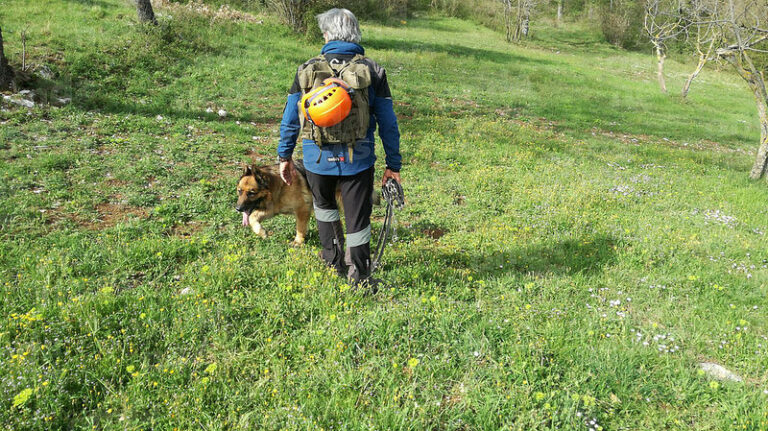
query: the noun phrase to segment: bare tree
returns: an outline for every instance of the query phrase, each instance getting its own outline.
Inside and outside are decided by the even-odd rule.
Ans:
[[[662,92],[666,93],[667,91],[664,74],[664,64],[667,54],[667,42],[685,32],[687,21],[681,12],[684,10],[684,6],[680,0],[646,0],[646,11],[644,19],[644,28],[650,39],[650,41],[653,45],[657,59],[657,77]]]
[[[513,14],[513,0],[502,0],[504,7],[504,14],[505,34],[505,38],[507,42],[512,42],[512,36],[513,22],[512,18]]]
[[[313,3],[315,0],[269,0],[269,5],[276,10],[286,24],[292,28],[295,32],[302,32],[306,30],[306,26],[305,17]]]
[[[15,75],[13,70],[10,66],[4,54],[2,33],[2,29],[0,27],[0,89],[9,89],[13,83],[13,79]]]
[[[763,68],[757,66],[752,56],[756,53],[768,53],[768,27],[764,26],[768,18],[768,4],[763,0],[723,0],[724,4],[722,13],[710,21],[720,27],[721,35],[721,42],[716,51],[717,57],[729,63],[748,85],[754,94],[760,123],[761,137],[756,158],[750,173],[751,179],[759,179],[765,177],[768,169],[768,92],[766,88],[764,72]]]
[[[684,85],[681,93],[682,99],[686,98],[693,80],[697,77],[707,62],[713,59],[714,51],[718,43],[721,36],[720,27],[717,22],[711,21],[718,16],[720,0],[692,0],[690,3],[690,9],[688,18],[691,22],[687,41],[697,53],[698,57],[697,66],[689,76]]]
[[[556,26],[558,26],[562,23],[563,13],[564,0],[556,0],[557,4],[557,8],[556,21],[555,20]]]
[[[521,38],[528,37],[530,28],[530,20],[538,0],[501,0],[504,6],[504,17],[506,33],[506,39],[508,42],[515,41],[519,41]]]
[[[156,26],[157,22],[150,0],[136,0],[138,16],[139,21],[143,23],[150,23]]]

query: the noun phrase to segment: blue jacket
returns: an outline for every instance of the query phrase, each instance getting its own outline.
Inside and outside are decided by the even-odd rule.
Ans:
[[[342,176],[354,175],[373,166],[376,160],[374,133],[378,124],[380,137],[386,154],[385,158],[387,167],[398,172],[401,167],[401,158],[399,150],[400,134],[384,69],[373,61],[365,58],[370,67],[373,84],[368,88],[371,118],[365,141],[358,142],[354,147],[354,155],[352,164],[348,160],[347,148],[342,145],[324,145],[318,163],[319,147],[311,140],[303,139],[302,145],[305,168],[316,174]],[[298,104],[302,96],[296,77],[285,106],[280,128],[280,140],[277,151],[280,157],[290,157],[293,153],[300,131],[300,126]],[[351,58],[356,54],[364,55],[364,48],[357,44],[341,41],[332,41],[324,45],[321,52],[328,58],[339,58],[343,61]],[[343,157],[343,161],[336,161]]]

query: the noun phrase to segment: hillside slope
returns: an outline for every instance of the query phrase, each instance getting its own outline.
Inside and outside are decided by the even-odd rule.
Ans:
[[[456,19],[421,18],[393,26],[363,23],[366,52],[387,68],[403,135],[405,209],[398,213],[398,239],[387,250],[382,274],[389,287],[372,297],[350,290],[316,261],[318,242],[314,228],[305,247],[291,248],[293,220],[284,216],[265,223],[272,236],[262,241],[239,225],[234,188],[243,163],[272,163],[283,102],[297,65],[319,51],[320,43],[297,38],[266,16],[262,24],[209,19],[190,12],[159,10],[159,29],[136,27],[133,8],[123,0],[45,1],[4,0],[0,13],[9,58],[20,59],[19,32],[27,26],[31,64],[47,64],[57,76],[41,83],[41,95],[73,97],[67,108],[0,109],[0,429],[463,429],[767,429],[768,310],[765,185],[746,179],[758,133],[751,96],[736,76],[709,70],[695,84],[688,102],[658,92],[650,56],[617,50],[601,42],[592,29],[574,23],[561,29],[533,28],[540,38],[523,47],[505,44],[501,35]],[[744,382],[718,382],[698,370],[699,362],[716,362],[742,375]],[[668,87],[680,88],[689,66],[670,60]],[[378,231],[383,210],[377,207],[374,229]]]

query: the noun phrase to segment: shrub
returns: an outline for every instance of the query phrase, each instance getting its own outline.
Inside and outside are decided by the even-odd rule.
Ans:
[[[608,42],[626,49],[640,49],[645,43],[642,15],[644,14],[643,3],[631,0],[615,0],[610,4],[602,3],[600,10],[600,23],[602,32]]]

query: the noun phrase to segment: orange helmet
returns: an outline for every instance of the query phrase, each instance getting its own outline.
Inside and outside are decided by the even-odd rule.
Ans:
[[[331,127],[343,121],[348,115],[352,106],[352,101],[350,95],[354,92],[345,82],[337,78],[328,78],[323,81],[323,86],[316,89],[304,95],[301,101],[301,109],[302,113],[309,122],[320,127]]]

